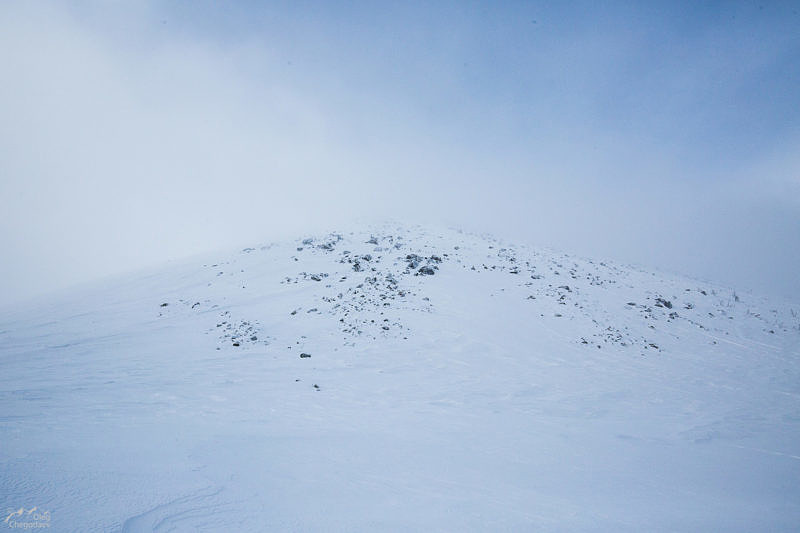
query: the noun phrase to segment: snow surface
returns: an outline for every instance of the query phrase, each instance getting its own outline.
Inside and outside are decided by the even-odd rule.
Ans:
[[[215,260],[187,263],[102,284],[0,314],[0,521],[17,508],[49,510],[52,531],[492,531],[797,531],[800,516],[800,306],[767,300],[705,282],[506,244],[487,236],[390,224],[354,233],[347,232],[246,249]]]

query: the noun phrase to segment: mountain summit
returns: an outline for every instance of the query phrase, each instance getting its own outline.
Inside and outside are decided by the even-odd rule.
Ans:
[[[793,530],[800,520],[800,308],[704,282],[512,244],[465,232],[388,224],[354,232],[338,232],[244,249],[212,260],[188,262],[94,286],[48,302],[0,315],[0,475],[2,518],[22,507],[46,510],[54,531],[266,531],[483,530],[723,531]]]

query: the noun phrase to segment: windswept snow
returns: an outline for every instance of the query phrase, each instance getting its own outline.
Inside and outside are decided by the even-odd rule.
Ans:
[[[37,306],[8,310],[0,318],[0,506],[4,519],[19,508],[47,510],[53,531],[420,530],[793,531],[800,522],[800,305],[768,300],[704,282],[507,243],[457,231],[390,225],[247,248],[223,258],[184,264],[103,284]]]

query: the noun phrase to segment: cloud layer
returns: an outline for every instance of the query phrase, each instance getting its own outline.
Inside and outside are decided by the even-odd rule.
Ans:
[[[588,255],[630,261],[792,297],[800,297],[800,160],[800,112],[794,102],[800,91],[798,16],[790,7],[719,6],[698,11],[693,5],[602,10],[587,7],[496,7],[478,4],[377,6],[263,5],[218,6],[212,3],[120,5],[11,3],[0,6],[0,116],[0,253],[0,289],[7,302],[66,285],[199,252],[338,227],[357,219],[389,217],[409,221],[449,223]]]

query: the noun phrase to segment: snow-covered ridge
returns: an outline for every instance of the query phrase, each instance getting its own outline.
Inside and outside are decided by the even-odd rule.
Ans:
[[[362,339],[407,337],[410,332],[402,320],[403,313],[436,313],[437,304],[425,290],[431,284],[450,292],[466,292],[485,286],[487,298],[503,292],[503,298],[527,300],[524,307],[514,300],[508,311],[548,323],[555,317],[571,323],[575,343],[600,348],[617,345],[642,355],[688,341],[724,342],[732,332],[746,330],[754,342],[780,342],[780,335],[800,331],[800,308],[782,308],[749,294],[687,279],[667,277],[606,262],[596,262],[559,253],[505,245],[490,236],[475,236],[454,230],[442,230],[434,234],[399,227],[359,232],[333,233],[319,237],[306,237],[290,244],[245,248],[237,258],[203,266],[208,269],[208,286],[174,302],[200,312],[218,308],[242,287],[248,300],[255,299],[261,290],[266,299],[277,282],[302,292],[305,303],[285,310],[300,322],[305,314],[323,315],[341,331],[344,345]],[[230,310],[219,311],[220,346],[266,344],[270,334],[254,323],[257,317],[231,322]],[[269,281],[259,261],[283,261],[286,268]],[[213,298],[223,286],[224,299]],[[253,274],[259,281],[255,284],[248,282]],[[171,316],[165,308],[160,316]]]
[[[250,247],[206,261],[193,261],[107,283],[0,319],[0,510],[38,509],[50,512],[52,530],[80,531],[261,530],[612,530],[616,531],[791,530],[800,518],[800,308],[695,280],[505,243],[492,237],[449,230],[391,224]]]

